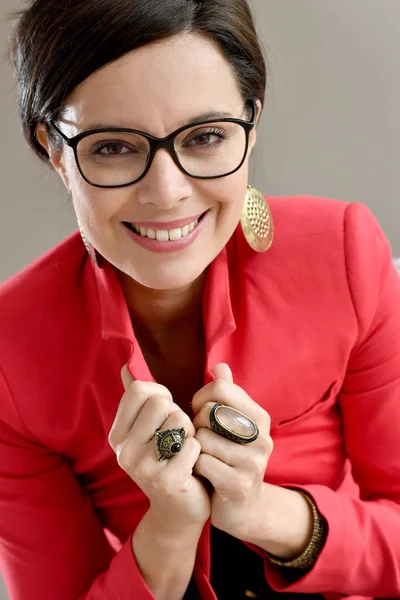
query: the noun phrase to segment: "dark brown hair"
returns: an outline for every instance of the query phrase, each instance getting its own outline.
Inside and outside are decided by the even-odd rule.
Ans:
[[[146,44],[185,32],[191,32],[203,35],[213,42],[220,50],[232,67],[244,100],[259,99],[264,102],[266,82],[266,67],[247,0],[34,0],[27,9],[17,14],[18,19],[10,46],[10,56],[17,73],[19,86],[19,110],[25,137],[36,153],[44,160],[48,160],[48,154],[36,139],[36,129],[39,122],[46,122],[59,116],[64,101],[77,86],[97,70],[127,53]]]

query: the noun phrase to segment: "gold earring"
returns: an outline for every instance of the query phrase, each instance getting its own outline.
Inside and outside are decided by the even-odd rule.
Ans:
[[[241,218],[241,224],[244,235],[248,243],[252,249],[258,252],[265,252],[271,247],[274,236],[274,225],[272,215],[269,206],[264,197],[258,190],[249,185],[246,195],[245,202]]]
[[[99,265],[97,258],[96,252],[92,244],[88,241],[79,221],[78,219],[78,224],[81,237],[84,244],[89,255],[96,266],[100,266]]]

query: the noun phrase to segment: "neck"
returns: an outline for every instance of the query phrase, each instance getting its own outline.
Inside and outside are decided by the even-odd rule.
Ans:
[[[199,341],[203,335],[202,301],[205,276],[204,274],[189,285],[182,288],[170,290],[156,290],[143,286],[124,273],[119,272],[119,278],[127,303],[136,337],[140,343],[145,345],[155,355],[161,358],[165,356],[171,355],[171,347],[179,345],[189,346]]]

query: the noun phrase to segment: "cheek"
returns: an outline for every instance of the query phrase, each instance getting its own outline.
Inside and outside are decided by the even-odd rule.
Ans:
[[[62,159],[62,166],[68,180],[69,185],[72,192],[74,192],[80,185],[83,180],[78,169],[74,156],[72,149],[69,149],[64,152]]]
[[[73,203],[75,211],[82,225],[94,220],[102,220],[102,215],[110,209],[110,203],[106,203],[106,196],[101,188],[97,188],[89,184],[84,180],[79,171],[72,153],[68,153],[64,158],[63,163],[64,169],[68,180],[70,192],[72,193]]]
[[[95,187],[87,183],[78,173],[76,178],[73,179],[72,186],[72,192],[74,208],[76,213],[82,224],[86,223],[90,229],[103,230],[110,225],[113,218],[129,200],[127,191],[122,189],[109,190]]]
[[[220,205],[221,216],[223,215],[230,223],[232,219],[237,222],[241,214],[243,209],[248,182],[248,177],[247,168],[243,167],[240,171],[220,181],[218,186],[219,196],[218,201]]]

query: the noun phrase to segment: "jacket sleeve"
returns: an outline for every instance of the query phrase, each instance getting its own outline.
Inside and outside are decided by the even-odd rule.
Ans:
[[[389,244],[376,221],[366,207],[357,203],[347,207],[344,225],[344,253],[348,283],[353,305],[358,324],[358,339],[351,351],[339,399],[345,450],[350,461],[354,478],[360,489],[360,498],[318,485],[302,486],[313,498],[319,510],[328,521],[329,531],[326,543],[314,567],[291,586],[284,578],[284,569],[278,569],[265,561],[266,578],[275,591],[311,593],[334,592],[347,595],[382,597],[400,597],[400,278],[393,265]]]
[[[0,372],[0,404],[1,408],[0,433],[0,567],[11,600],[137,600],[153,600],[154,596],[148,590],[136,564],[131,545],[131,535],[118,553],[113,550],[93,509],[89,496],[84,492],[65,459],[51,452],[29,436],[20,420],[4,378]]]

